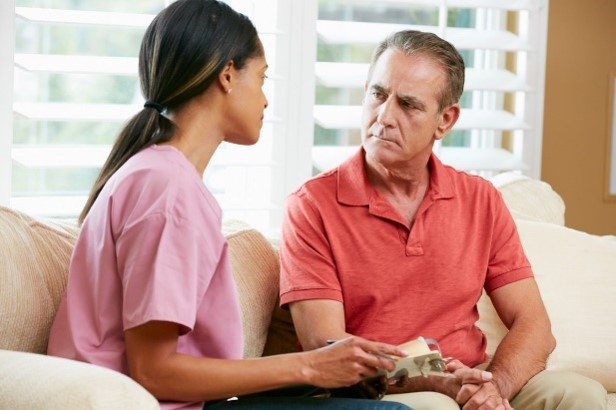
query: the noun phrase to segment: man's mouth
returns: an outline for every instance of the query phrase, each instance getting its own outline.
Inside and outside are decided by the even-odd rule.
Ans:
[[[372,138],[373,137],[379,140],[387,142],[394,143],[394,141],[392,139],[388,138],[385,136],[377,134],[372,134]]]

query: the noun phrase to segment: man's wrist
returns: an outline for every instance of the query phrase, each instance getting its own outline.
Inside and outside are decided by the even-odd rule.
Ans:
[[[498,377],[496,375],[489,381],[485,383],[491,383],[500,396],[504,399],[510,399],[508,391],[505,386],[502,378]]]
[[[439,392],[448,396],[455,401],[463,385],[460,379],[456,378],[444,378],[442,385],[444,390]]]

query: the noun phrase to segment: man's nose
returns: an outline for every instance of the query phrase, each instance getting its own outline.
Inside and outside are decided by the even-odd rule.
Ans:
[[[378,107],[377,120],[378,123],[385,127],[393,125],[394,121],[395,113],[395,109],[396,109],[394,100],[391,97],[386,100]]]

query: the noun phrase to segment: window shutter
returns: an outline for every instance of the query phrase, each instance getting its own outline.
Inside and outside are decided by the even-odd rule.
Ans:
[[[12,110],[13,98],[13,85],[14,70],[12,62],[14,54],[15,22],[14,14],[15,6],[14,0],[5,0],[0,3],[0,73],[4,86],[0,87],[0,126],[2,130],[0,133],[0,205],[8,205],[11,197],[11,180],[12,170],[11,151],[13,135],[13,114]]]
[[[143,101],[140,93],[137,76],[137,55],[141,38],[145,29],[156,13],[165,6],[165,0],[125,2],[93,2],[89,7],[100,7],[96,10],[77,9],[79,1],[30,1],[18,0],[11,15],[15,23],[14,81],[12,101],[13,131],[9,162],[12,166],[9,193],[11,206],[36,215],[51,217],[75,218],[81,210],[96,176],[106,158],[118,132],[125,121],[142,107]]]
[[[435,145],[435,151],[444,162],[463,170],[488,176],[501,171],[514,170],[539,178],[540,167],[547,10],[547,2],[537,0],[387,0],[376,3],[361,0],[319,1],[319,16],[317,27],[319,52],[315,67],[317,81],[314,114],[315,127],[313,157],[316,172],[336,166],[360,145],[359,129],[362,95],[372,49],[391,32],[405,28],[432,32],[449,41],[461,51],[467,65],[465,91],[461,99],[462,113],[453,131],[440,143]]]
[[[2,4],[4,27],[10,27],[11,40],[2,42],[2,56],[9,56],[14,65],[0,65],[14,77],[14,93],[5,91],[0,94],[0,104],[6,105],[2,115],[8,112],[14,131],[1,137],[2,156],[0,201],[33,214],[51,217],[75,218],[81,210],[94,180],[106,158],[120,128],[143,104],[137,77],[137,56],[142,34],[154,16],[168,1],[137,0],[132,2],[95,0],[87,5],[99,10],[77,10],[79,2],[68,0],[17,0],[17,4]],[[302,16],[302,7],[293,7],[287,0],[228,0],[229,5],[252,18],[264,43],[269,66],[265,89],[269,103],[260,140],[256,145],[248,147],[224,143],[215,154],[204,176],[205,183],[222,205],[225,219],[240,218],[265,232],[279,223],[282,203],[287,187],[285,167],[292,167],[288,148],[299,145],[287,141],[289,109],[293,79],[288,60],[295,52],[289,30]]]
[[[289,61],[309,67],[315,62],[313,58],[306,59],[311,53],[303,54],[302,44],[311,43],[297,34],[297,29],[304,24],[307,11],[305,3],[285,0],[226,0],[234,9],[248,16],[256,26],[265,50],[268,68],[264,91],[269,103],[265,113],[264,124],[259,141],[253,146],[241,146],[224,143],[216,152],[205,174],[205,181],[222,205],[226,218],[243,220],[270,236],[278,236],[284,198],[295,180],[293,176],[299,163],[310,163],[309,148],[300,156],[301,140],[295,136],[295,127],[299,126],[296,109],[300,107],[297,95],[301,88],[298,71]],[[303,109],[308,112],[312,110],[310,106]],[[313,19],[317,18],[315,9]]]
[[[402,28],[416,28],[437,33],[460,49],[468,65],[462,115],[456,127],[436,149],[444,162],[468,171],[486,175],[505,170],[517,170],[538,178],[540,170],[547,8],[547,0],[326,0],[227,0],[235,8],[254,20],[263,42],[270,67],[265,89],[269,102],[259,143],[250,147],[222,144],[205,173],[205,182],[220,202],[227,218],[240,218],[270,234],[278,231],[284,197],[313,174],[334,167],[359,146],[359,111],[369,59],[374,46],[392,31]],[[76,0],[8,0],[0,3],[0,75],[15,86],[0,88],[0,120],[5,134],[0,135],[0,202],[37,215],[72,218],[79,214],[91,186],[122,124],[143,104],[136,75],[138,45],[145,27],[167,2],[160,0],[91,0],[87,7],[99,9],[78,9]]]

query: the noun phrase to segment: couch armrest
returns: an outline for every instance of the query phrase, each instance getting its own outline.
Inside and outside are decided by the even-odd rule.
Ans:
[[[105,368],[72,360],[32,353],[0,350],[0,407],[14,410],[42,408],[47,410],[64,409],[80,409],[149,410],[160,409],[158,401],[140,385],[125,375]]]

